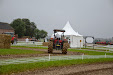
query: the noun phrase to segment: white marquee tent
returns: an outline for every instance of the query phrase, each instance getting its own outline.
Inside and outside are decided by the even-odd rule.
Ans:
[[[83,36],[79,34],[79,33],[74,31],[69,22],[69,20],[64,27],[63,30],[65,30],[64,36],[67,37],[70,44],[70,47],[83,47]],[[55,33],[61,35],[63,33],[59,32],[57,33]],[[50,36],[53,37],[53,36],[54,35]],[[69,39],[70,39],[70,40],[69,41]]]

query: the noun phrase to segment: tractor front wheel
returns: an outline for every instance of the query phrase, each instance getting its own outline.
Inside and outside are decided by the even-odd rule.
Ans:
[[[69,43],[64,43],[63,45],[62,54],[67,54],[68,44]]]
[[[53,42],[51,41],[49,41],[48,46],[48,53],[52,53],[53,51]]]

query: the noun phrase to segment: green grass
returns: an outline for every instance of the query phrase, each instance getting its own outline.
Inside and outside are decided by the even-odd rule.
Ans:
[[[68,51],[77,52],[83,53],[87,55],[105,55],[105,53],[105,52],[92,51],[84,50],[71,49],[68,49]],[[113,53],[106,53],[108,55],[113,55]]]
[[[93,49],[93,47],[88,47],[90,48],[80,48],[82,49],[94,50],[107,51],[105,50],[109,51],[109,49],[113,49],[113,48],[101,47],[95,48]],[[78,48],[76,49],[81,49],[79,48]]]
[[[99,50],[106,51],[106,49],[101,49],[97,48],[99,49],[95,48],[97,49],[93,48],[95,49],[91,48],[80,48],[83,49],[94,50]],[[101,47],[100,46],[100,48],[101,48]]]
[[[113,58],[101,58],[97,59],[88,59],[80,60],[82,59],[72,60],[67,60],[53,61],[41,62],[29,63],[21,64],[17,64],[3,65],[0,66],[0,75],[3,74],[9,74],[17,72],[27,71],[28,70],[32,70],[46,68],[53,67],[66,66],[70,65],[83,64],[90,64],[94,63],[107,62],[113,62]]]
[[[106,47],[99,47],[102,48],[108,48]]]
[[[83,53],[87,55],[105,55],[105,52],[92,51],[90,50],[90,51],[88,51],[89,50],[89,48],[83,48],[84,50],[79,50],[79,49],[68,49],[68,51],[72,51],[72,52],[80,52],[80,53]],[[40,47],[40,46],[37,46],[37,47],[27,47],[27,46],[12,46],[12,47],[17,47],[17,48],[35,48],[35,49],[48,49],[47,47]],[[113,53],[106,53],[107,55],[113,55]],[[95,48],[94,50],[96,50]],[[85,50],[85,49],[87,49]],[[106,50],[105,50],[106,51]]]
[[[40,54],[45,52],[39,51],[28,50],[18,49],[0,49],[0,55],[11,55],[24,54]]]
[[[49,49],[47,47],[43,47],[39,46],[35,47],[23,46],[12,46],[10,47],[22,48],[30,48],[41,49]]]

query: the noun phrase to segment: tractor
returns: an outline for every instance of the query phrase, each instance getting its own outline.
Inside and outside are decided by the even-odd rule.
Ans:
[[[68,44],[68,43],[67,39],[63,39],[65,38],[64,35],[65,30],[56,29],[52,30],[54,31],[54,38],[51,38],[48,43],[48,53],[53,53],[53,49],[60,50],[62,50],[62,54],[67,54]],[[61,32],[62,34],[62,36],[61,34],[59,38],[56,34],[59,34],[56,32]]]

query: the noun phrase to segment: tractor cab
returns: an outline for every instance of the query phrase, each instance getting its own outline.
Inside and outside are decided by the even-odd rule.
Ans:
[[[53,45],[53,49],[59,50],[62,49],[63,45],[62,47],[64,39],[64,34],[65,30],[56,29],[52,30],[54,31],[54,34],[53,43],[54,41]],[[59,35],[60,34],[62,35]]]

